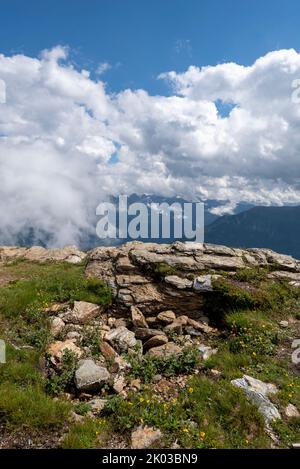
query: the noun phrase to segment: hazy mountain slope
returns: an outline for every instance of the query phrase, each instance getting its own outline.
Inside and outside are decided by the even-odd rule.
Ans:
[[[229,246],[250,247],[266,247],[276,251],[292,255],[297,258],[300,258],[300,206],[292,207],[255,207],[241,213],[234,215],[220,217],[208,226],[205,231],[205,241],[218,244],[224,244]]]

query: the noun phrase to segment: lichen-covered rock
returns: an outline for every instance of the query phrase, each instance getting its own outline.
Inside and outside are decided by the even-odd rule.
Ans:
[[[235,272],[239,269],[247,267],[274,265],[278,266],[278,279],[291,274],[290,281],[294,283],[295,289],[300,283],[298,277],[300,273],[300,262],[288,256],[281,255],[267,249],[238,249],[209,244],[176,242],[172,244],[162,244],[135,242],[131,242],[114,248],[100,247],[89,252],[89,262],[86,269],[86,275],[105,280],[112,288],[114,302],[117,311],[127,312],[131,306],[137,307],[145,316],[154,316],[164,310],[174,311],[178,315],[187,313],[190,317],[197,319],[204,304],[206,296],[213,292],[213,279],[217,277],[221,271]],[[212,270],[208,275],[202,273],[207,270]]]
[[[105,335],[107,341],[111,343],[119,352],[127,352],[129,348],[130,349],[135,347],[137,343],[137,341],[134,333],[123,326],[119,327],[108,332],[107,331],[106,337]]]
[[[99,390],[103,385],[109,381],[110,375],[108,371],[105,367],[97,365],[94,361],[90,359],[86,359],[81,361],[78,368],[75,373],[75,383],[76,387],[79,391],[86,392],[95,392]]]
[[[243,378],[236,379],[231,381],[233,385],[242,389],[263,416],[267,425],[272,422],[281,418],[280,414],[276,406],[272,403],[268,397],[271,394],[276,394],[278,391],[277,387],[274,384],[266,383],[247,375],[244,375]]]
[[[193,288],[195,291],[202,292],[206,292],[213,291],[212,280],[212,275],[203,275],[195,278],[193,282]]]

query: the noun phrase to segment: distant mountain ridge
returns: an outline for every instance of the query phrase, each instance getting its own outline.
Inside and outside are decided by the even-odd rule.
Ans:
[[[217,244],[221,244],[232,247],[246,247],[269,248],[277,252],[291,255],[296,258],[300,258],[300,206],[268,207],[261,206],[252,208],[241,213],[233,215],[226,215],[217,219],[207,226],[205,230],[205,242]]]
[[[252,248],[268,248],[281,253],[291,255],[296,258],[300,259],[300,206],[269,207],[265,206],[254,207],[249,204],[243,203],[238,204],[232,215],[219,215],[228,201],[206,200],[204,204],[205,242],[233,247]],[[13,238],[9,239],[6,234],[2,231],[0,222],[0,245],[12,245],[28,247],[35,245],[46,247],[51,246],[57,247],[53,240],[53,233],[43,231],[32,226],[25,227]],[[90,222],[91,230],[79,233],[78,239],[68,244],[77,244],[82,250],[88,250],[98,246],[109,245],[118,245],[131,240],[130,238],[113,240],[109,239],[104,240],[97,237],[95,230],[98,218],[92,214]],[[179,197],[164,197],[156,195],[144,195],[131,194],[128,198],[128,204],[142,202],[149,207],[151,203],[160,204],[165,203],[169,204],[178,203],[182,206],[188,201]],[[170,243],[176,240],[171,232],[170,239],[160,238],[140,239],[145,242]],[[117,198],[111,200],[116,203]],[[183,236],[182,241],[186,240]]]

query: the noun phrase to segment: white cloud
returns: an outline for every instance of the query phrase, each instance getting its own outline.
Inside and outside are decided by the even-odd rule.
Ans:
[[[96,71],[97,74],[100,75],[104,74],[105,72],[112,68],[112,66],[107,62],[103,62],[99,64]]]
[[[29,226],[53,234],[49,244],[63,244],[78,241],[81,235],[94,229],[90,218],[101,199],[112,193],[155,193],[167,196],[179,195],[188,198],[216,199],[227,201],[222,210],[230,211],[240,201],[256,204],[275,204],[300,203],[300,105],[292,102],[292,82],[300,77],[300,54],[293,50],[276,51],[258,59],[253,65],[247,67],[232,63],[200,68],[192,66],[184,73],[169,72],[160,76],[171,84],[174,93],[170,96],[151,96],[144,90],[126,90],[114,95],[108,94],[102,81],[92,80],[88,71],[75,69],[68,60],[68,49],[57,47],[49,51],[44,51],[38,59],[20,55],[9,57],[0,54],[0,79],[6,83],[6,104],[0,104],[0,205],[2,238],[13,243],[17,232]],[[234,105],[228,116],[219,114],[217,101]],[[117,154],[119,158],[111,165],[111,157]]]

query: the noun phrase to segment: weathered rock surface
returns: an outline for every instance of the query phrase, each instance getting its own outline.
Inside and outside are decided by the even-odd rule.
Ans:
[[[145,426],[140,426],[133,432],[131,437],[132,441],[131,445],[132,449],[143,449],[148,448],[158,442],[162,435],[161,431],[159,429],[155,429],[151,427]]]
[[[213,291],[212,280],[212,275],[203,275],[195,278],[193,282],[193,289],[197,291],[202,292]]]
[[[75,301],[74,306],[72,310],[62,314],[62,318],[65,322],[69,322],[75,324],[81,324],[83,325],[87,323],[92,319],[98,316],[101,312],[101,308],[95,304],[82,301]]]
[[[172,342],[169,342],[165,344],[160,346],[151,348],[147,353],[148,355],[161,358],[164,358],[172,356],[177,356],[181,354],[182,350],[179,346]]]
[[[168,341],[168,339],[166,335],[164,334],[159,334],[161,335],[156,335],[152,337],[145,342],[143,346],[144,351],[146,351],[154,347],[158,347],[167,343]]]
[[[134,333],[123,326],[121,326],[117,328],[110,331],[106,334],[106,340],[112,344],[119,352],[127,352],[129,348],[130,349],[134,348],[136,346],[137,342],[136,338]]]
[[[114,377],[113,388],[115,391],[115,392],[120,394],[123,390],[126,385],[126,381],[124,376],[121,374],[119,375],[117,375]]]
[[[298,410],[294,405],[290,403],[290,404],[287,405],[285,409],[285,415],[289,418],[299,418],[300,416],[300,414]]]
[[[276,394],[278,390],[274,384],[266,383],[245,374],[242,378],[234,380],[230,382],[235,386],[241,388],[253,403],[257,407],[259,411],[263,416],[265,420],[266,424],[276,420],[281,419],[280,413],[277,408],[270,400],[268,396],[272,394]]]
[[[7,261],[19,259],[25,259],[31,261],[43,262],[48,261],[64,261],[75,264],[81,262],[85,259],[87,254],[81,251],[75,246],[67,246],[63,248],[47,249],[43,247],[39,246],[35,246],[28,248],[6,247],[0,247],[0,261]]]
[[[88,404],[91,408],[91,411],[96,414],[100,413],[103,410],[107,403],[107,399],[95,398],[88,402]]]
[[[174,312],[169,310],[170,311],[163,311],[157,315],[157,319],[162,322],[168,324],[172,323],[176,318],[176,316]]]
[[[64,341],[57,341],[50,344],[47,350],[47,354],[48,354],[51,362],[56,366],[60,366],[61,360],[63,355],[65,351],[69,351],[75,354],[77,358],[81,357],[82,353],[82,350],[78,347],[75,344],[73,340],[66,340]]]
[[[203,304],[205,295],[209,295],[213,290],[213,280],[218,277],[218,272],[223,271],[234,272],[240,268],[273,265],[278,267],[278,272],[273,272],[274,279],[286,276],[297,285],[300,281],[300,261],[294,259],[289,256],[279,254],[267,249],[237,249],[207,244],[176,242],[172,244],[162,244],[135,242],[130,242],[118,247],[100,247],[88,252],[89,260],[86,270],[86,275],[104,280],[112,287],[116,314],[122,310],[128,312],[131,306],[136,306],[146,317],[156,315],[165,310],[172,310],[176,315],[187,314],[195,319],[199,319],[199,313]],[[207,269],[212,271],[208,274],[204,274]]]
[[[104,384],[108,382],[110,375],[106,368],[98,365],[91,359],[87,359],[79,361],[79,367],[75,373],[75,382],[76,386],[79,391],[88,392],[94,392],[99,390]]]
[[[136,329],[135,330],[135,337],[138,339],[143,340],[147,340],[155,336],[163,335],[161,331],[157,329],[147,328],[138,328]]]
[[[51,322],[50,332],[53,337],[55,337],[63,330],[65,326],[65,322],[60,318],[58,317],[54,317]]]
[[[198,349],[202,356],[203,360],[207,360],[213,355],[217,353],[217,349],[213,349],[212,347],[201,344],[202,345],[198,346]]]
[[[132,306],[131,308],[131,312],[132,322],[135,327],[147,328],[148,326],[147,322],[142,312],[136,307]]]

